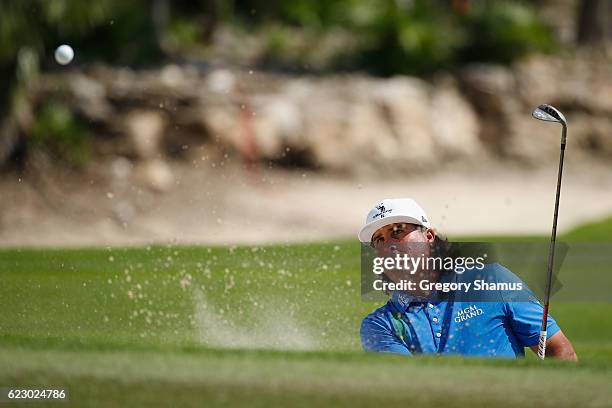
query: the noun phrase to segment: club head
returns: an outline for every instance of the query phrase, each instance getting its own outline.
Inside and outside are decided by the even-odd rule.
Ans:
[[[546,104],[542,104],[533,111],[532,116],[536,119],[544,121],[563,123],[564,127],[567,123],[565,118],[563,114],[556,108],[551,105]]]

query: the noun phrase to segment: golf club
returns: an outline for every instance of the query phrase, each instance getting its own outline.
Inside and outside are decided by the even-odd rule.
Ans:
[[[545,290],[544,305],[544,309],[538,347],[538,355],[541,360],[545,359],[547,332],[547,324],[549,305],[553,274],[553,270],[555,247],[560,191],[562,176],[564,153],[566,144],[567,124],[565,117],[559,110],[552,106],[547,104],[542,104],[533,111],[532,115],[535,119],[551,122],[562,123],[562,132],[560,154],[554,213],[547,269],[547,281]]]

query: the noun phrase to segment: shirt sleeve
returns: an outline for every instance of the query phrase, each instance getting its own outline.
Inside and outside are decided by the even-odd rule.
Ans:
[[[513,332],[523,347],[530,347],[538,344],[543,314],[543,307],[529,287],[517,276],[501,265],[497,265],[498,268],[496,277],[498,281],[510,283],[513,282],[522,284],[523,289],[512,293],[505,291],[500,292],[506,307],[506,312]],[[549,314],[547,321],[547,334],[549,339],[561,329],[560,328],[554,318]]]
[[[506,315],[510,326],[521,347],[530,347],[538,344],[543,314],[543,307],[529,287],[516,275],[500,264],[494,264],[494,277],[495,281],[500,282],[521,284],[523,289],[516,291],[498,291],[504,304]],[[547,334],[549,338],[556,334],[560,329],[553,317],[549,315],[547,319]]]
[[[384,352],[408,355],[412,355],[406,345],[395,335],[391,326],[382,315],[369,315],[362,321],[360,333],[362,346],[366,352]]]
[[[524,347],[530,347],[538,344],[543,314],[543,307],[537,300],[532,301],[512,302],[507,303],[509,314],[510,324],[514,333]],[[547,334],[549,339],[561,329],[552,316],[549,315],[547,319]]]

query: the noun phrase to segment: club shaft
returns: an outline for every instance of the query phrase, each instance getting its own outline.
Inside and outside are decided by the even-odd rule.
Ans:
[[[547,335],[547,323],[551,290],[552,286],[554,263],[555,246],[556,240],[558,214],[563,167],[567,128],[565,124],[563,124],[562,136],[560,154],[558,174],[553,221],[547,269],[547,277],[544,301],[544,310],[540,334],[540,339],[538,349],[538,355],[541,359],[545,358],[546,343]]]

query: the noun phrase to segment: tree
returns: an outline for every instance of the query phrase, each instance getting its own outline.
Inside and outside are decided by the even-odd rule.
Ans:
[[[587,44],[596,45],[604,44],[612,38],[612,8],[610,0],[581,0],[578,5],[577,22],[577,43],[585,45]]]

